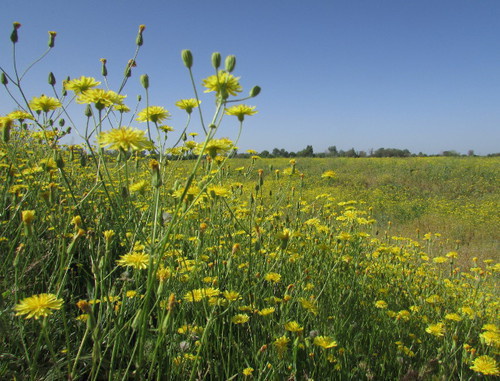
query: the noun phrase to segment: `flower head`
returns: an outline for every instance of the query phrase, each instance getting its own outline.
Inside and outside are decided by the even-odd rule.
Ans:
[[[160,123],[169,118],[171,114],[164,107],[160,106],[149,106],[138,113],[136,120],[140,122],[144,122],[149,121],[156,123]]]
[[[239,77],[235,77],[231,74],[224,71],[219,71],[217,75],[213,75],[208,77],[203,80],[203,86],[207,88],[206,93],[215,91],[219,95],[229,94],[234,96],[238,93],[242,91],[242,89],[239,83]]]
[[[77,94],[79,94],[101,84],[102,83],[93,79],[95,78],[82,76],[79,78],[68,81],[64,83],[64,89],[73,91]]]
[[[321,176],[323,178],[332,178],[336,177],[336,173],[332,170],[328,170],[324,172]]]
[[[325,349],[327,349],[332,348],[337,346],[337,342],[331,338],[327,336],[316,336],[314,339],[314,344]]]
[[[144,253],[140,253],[136,252],[137,253],[132,253],[121,256],[119,260],[116,261],[117,264],[124,267],[132,267],[136,269],[147,269],[149,262],[149,255]]]
[[[102,110],[103,108],[118,104],[123,104],[123,99],[127,96],[118,94],[115,91],[92,88],[79,94],[77,98],[77,103],[84,104],[94,104],[98,110]]]
[[[194,108],[198,107],[201,102],[196,99],[192,98],[190,99],[182,99],[178,101],[177,101],[175,105],[181,109],[186,111],[190,115],[193,109]]]
[[[302,332],[304,328],[300,326],[300,324],[295,321],[291,321],[284,324],[285,331],[286,330],[292,332]]]
[[[238,314],[234,316],[233,316],[231,320],[233,324],[243,324],[249,321],[249,316],[246,314]]]
[[[473,366],[470,367],[470,369],[475,371],[484,375],[492,375],[496,376],[500,375],[500,371],[499,370],[495,359],[487,355],[483,355],[476,358],[473,362]]]
[[[41,95],[43,96],[33,98],[29,103],[30,108],[35,111],[41,111],[46,112],[57,109],[57,108],[62,107],[62,106],[61,102],[57,99],[52,97],[48,97],[44,95]]]
[[[208,153],[210,157],[215,158],[219,154],[227,152],[233,148],[233,142],[225,137],[220,139],[211,139],[207,144],[204,152]],[[198,147],[194,150],[195,154],[200,154],[203,147],[203,145],[199,143]]]
[[[445,328],[445,327],[444,323],[435,323],[437,324],[433,324],[429,325],[426,329],[426,332],[437,337],[441,337],[444,336]]]
[[[17,311],[16,316],[27,315],[26,319],[32,318],[37,319],[40,317],[45,317],[51,314],[53,310],[58,310],[62,307],[63,301],[62,299],[58,299],[54,294],[43,293],[43,294],[34,295],[30,297],[24,299],[18,304],[14,308],[15,311]]]
[[[31,114],[20,110],[16,110],[8,114],[7,117],[8,117],[14,120],[22,120],[29,119],[33,120],[34,119],[32,115]]]
[[[249,115],[250,116],[256,114],[255,106],[249,106],[241,104],[237,105],[227,108],[225,114],[230,115],[237,116],[239,121],[242,122],[244,119],[245,115]]]
[[[102,132],[98,137],[98,142],[101,147],[109,146],[109,148],[117,150],[122,149],[126,151],[130,150],[130,149],[139,151],[153,148],[154,147],[153,143],[144,136],[146,132],[131,127],[123,126],[118,128],[114,128],[106,132]]]

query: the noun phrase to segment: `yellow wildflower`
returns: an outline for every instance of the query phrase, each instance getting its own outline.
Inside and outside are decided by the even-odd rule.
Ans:
[[[491,375],[496,376],[500,375],[500,373],[495,359],[487,355],[483,355],[476,358],[473,362],[473,365],[469,368],[474,371],[485,375]]]
[[[208,77],[203,80],[203,86],[207,88],[206,92],[211,92],[215,91],[219,95],[226,93],[234,96],[238,93],[242,91],[242,89],[239,83],[239,77],[235,77],[231,74],[224,71],[219,71],[217,75],[213,75]]]
[[[200,105],[201,101],[197,101],[199,100],[192,98],[190,99],[182,99],[176,102],[175,105],[181,109],[186,111],[189,114],[191,114],[192,110]]]
[[[30,297],[24,299],[18,304],[14,308],[15,311],[17,311],[16,316],[27,315],[26,319],[32,318],[37,319],[41,317],[45,317],[51,314],[53,310],[58,310],[62,307],[63,301],[62,299],[58,299],[54,294],[43,293],[43,294],[34,295]]]
[[[233,324],[243,324],[249,321],[249,316],[246,314],[238,314],[234,316],[233,317],[231,320]]]
[[[285,331],[286,330],[292,332],[302,332],[304,328],[300,326],[300,324],[295,321],[291,321],[284,324]]]
[[[132,267],[136,269],[147,269],[149,262],[149,255],[144,253],[132,253],[121,256],[119,260],[116,261],[117,264],[124,267]]]
[[[79,94],[89,89],[97,86],[101,84],[102,83],[93,79],[95,78],[82,76],[79,78],[64,82],[64,87],[66,90],[70,90],[76,92],[74,93]]]
[[[156,123],[160,123],[169,118],[172,115],[164,107],[160,106],[149,106],[138,113],[136,120],[140,122],[144,122],[149,121]]]
[[[140,151],[153,148],[154,147],[153,143],[144,136],[146,132],[130,127],[123,126],[118,128],[114,128],[106,132],[102,132],[98,137],[98,142],[101,147],[109,146],[110,149],[120,150],[120,148],[127,151],[131,149]]]
[[[30,108],[35,111],[41,111],[46,112],[54,110],[62,106],[61,102],[57,99],[52,97],[48,97],[44,95],[40,96],[42,97],[36,97],[32,99],[29,103]]]
[[[332,348],[337,346],[337,342],[331,338],[327,336],[316,336],[314,339],[314,344],[323,348],[326,349]]]
[[[229,115],[237,116],[239,121],[242,122],[244,119],[245,115],[249,115],[250,116],[256,114],[255,106],[249,106],[241,104],[237,105],[227,108],[225,112],[228,116]]]

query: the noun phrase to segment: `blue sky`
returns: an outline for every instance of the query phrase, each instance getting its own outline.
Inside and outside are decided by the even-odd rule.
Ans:
[[[52,1],[3,0],[0,18],[0,66],[11,70],[11,44],[9,38],[13,20],[22,23],[17,48],[20,65],[25,65],[45,50],[48,30],[58,31],[56,45],[51,54],[28,74],[24,83],[29,97],[51,92],[46,80],[49,71],[54,72],[59,84],[64,77],[93,76],[100,80],[100,58],[107,58],[110,86],[117,88],[127,61],[133,55],[138,24],[145,24],[144,43],[126,91],[128,104],[133,107],[137,95],[144,93],[139,84],[139,75],[147,73],[151,81],[150,104],[165,106],[173,115],[170,125],[181,131],[186,116],[174,106],[176,100],[193,96],[189,78],[180,58],[181,49],[192,49],[195,62],[193,70],[198,83],[213,72],[209,61],[212,51],[237,55],[236,73],[246,94],[253,85],[261,85],[262,94],[246,103],[257,106],[259,114],[247,118],[239,145],[240,149],[271,150],[276,147],[296,152],[311,144],[318,153],[335,144],[338,149],[366,150],[393,147],[431,154],[453,149],[465,154],[470,149],[481,155],[500,151],[500,0],[320,0],[188,1],[132,1],[128,0]],[[220,135],[235,138],[237,129],[236,117],[225,119]],[[4,90],[0,89],[0,113],[10,112],[14,108]],[[204,112],[210,113],[212,98],[203,96]],[[199,124],[194,122],[190,131],[200,132]]]

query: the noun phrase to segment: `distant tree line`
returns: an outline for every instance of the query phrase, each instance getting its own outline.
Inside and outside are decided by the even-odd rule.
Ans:
[[[313,149],[312,145],[308,145],[303,149],[296,152],[290,152],[282,148],[274,148],[271,152],[267,150],[262,151],[257,155],[263,158],[271,158],[282,157],[286,158],[303,157],[350,157],[354,158],[367,157],[414,157],[437,156],[446,156],[450,157],[467,156],[476,156],[473,150],[468,151],[467,155],[463,155],[454,150],[449,150],[443,151],[439,154],[435,155],[429,155],[419,152],[418,154],[412,153],[407,149],[389,148],[379,148],[375,150],[364,151],[362,150],[357,151],[353,148],[345,151],[341,149],[340,150],[335,146],[331,146],[324,152],[315,153]],[[236,157],[248,157],[252,154],[240,153]],[[486,156],[498,156],[499,154],[490,154]]]

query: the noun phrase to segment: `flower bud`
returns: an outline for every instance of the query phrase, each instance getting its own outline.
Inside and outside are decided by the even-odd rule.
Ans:
[[[65,120],[61,118],[59,121],[59,125],[60,127],[64,127],[65,123]]]
[[[234,70],[236,63],[236,57],[233,55],[228,55],[225,60],[225,70],[230,73]]]
[[[48,44],[49,48],[53,48],[55,43],[55,38],[57,34],[55,31],[49,31],[49,39]]]
[[[193,57],[191,51],[186,49],[187,50],[183,50],[181,54],[182,58],[183,61],[185,66],[190,69],[192,67],[193,63]]]
[[[6,75],[3,71],[0,76],[0,80],[2,84],[2,85],[6,86],[8,84],[8,80]]]
[[[149,87],[149,78],[147,74],[142,74],[140,78],[140,81],[143,87],[147,90]]]
[[[140,24],[139,29],[136,39],[136,45],[138,46],[142,46],[143,44],[143,38],[142,34],[145,28],[145,25]]]
[[[89,103],[86,107],[85,112],[85,116],[89,118],[92,116],[92,110],[90,105]]]
[[[102,64],[102,67],[101,72],[104,77],[106,77],[108,73],[106,65],[107,61],[105,58],[101,58],[100,60]]]
[[[54,86],[56,84],[56,80],[54,75],[51,71],[48,76],[48,83],[52,86]]]
[[[134,60],[132,59],[130,59],[127,64],[124,75],[127,77],[131,77],[131,68],[136,66],[136,64]]]
[[[254,86],[250,91],[250,97],[256,97],[259,93],[260,95],[261,90],[262,89],[258,86]]]
[[[220,67],[221,61],[221,54],[218,52],[214,52],[212,55],[211,59],[212,61],[212,65],[216,70]]]
[[[17,31],[21,26],[22,25],[18,22],[14,22],[13,25],[13,30],[10,37],[11,40],[14,44],[18,42],[18,35]]]

